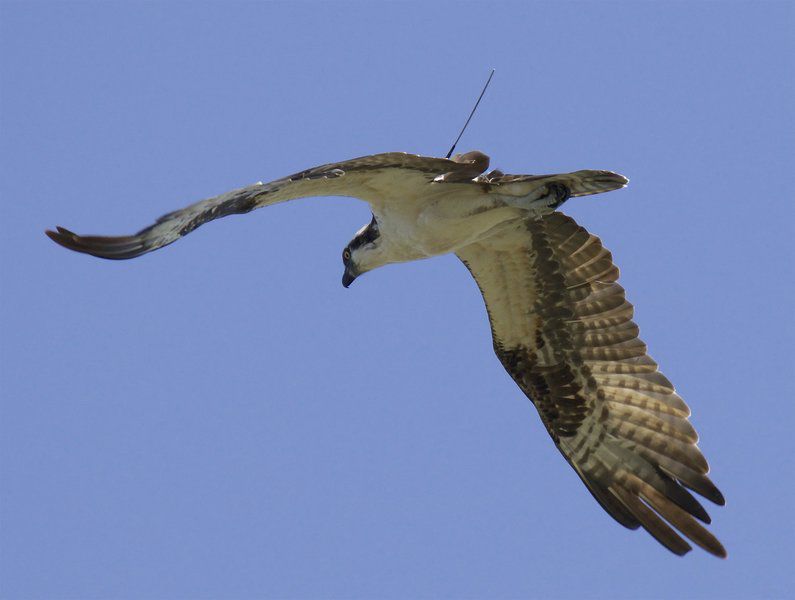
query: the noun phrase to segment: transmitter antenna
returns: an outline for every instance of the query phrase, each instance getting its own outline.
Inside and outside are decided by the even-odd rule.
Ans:
[[[474,106],[471,112],[459,134],[446,156],[445,158],[449,159],[473,116],[480,102],[484,95],[486,90],[489,85],[492,78],[495,72],[495,69],[492,69],[490,74]]]

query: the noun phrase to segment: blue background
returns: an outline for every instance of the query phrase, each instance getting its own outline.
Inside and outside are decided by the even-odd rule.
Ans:
[[[792,3],[660,3],[396,4],[4,3],[0,4],[0,180],[2,349],[0,592],[4,598],[506,597],[569,598],[735,598],[787,596],[793,586],[793,178],[795,174],[795,21]],[[627,190],[571,201],[564,208],[612,249],[650,352],[689,403],[714,479],[728,498],[726,508],[711,507],[715,532],[730,551],[726,562],[697,550],[679,560],[642,532],[623,530],[602,511],[558,453],[531,407],[494,358],[486,316],[475,284],[454,256],[381,269],[342,289],[340,249],[369,218],[367,205],[351,199],[307,199],[212,223],[167,249],[130,262],[111,262],[66,252],[45,238],[42,231],[59,223],[81,233],[130,234],[170,209],[259,180],[274,179],[313,165],[389,150],[444,155],[492,66],[498,73],[459,150],[482,149],[505,172],[538,173],[605,167],[632,179]]]

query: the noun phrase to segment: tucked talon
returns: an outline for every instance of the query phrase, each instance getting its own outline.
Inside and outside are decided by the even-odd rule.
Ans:
[[[571,192],[567,185],[557,182],[547,184],[549,194],[553,199],[549,206],[554,209],[558,208],[560,206],[571,197]]]

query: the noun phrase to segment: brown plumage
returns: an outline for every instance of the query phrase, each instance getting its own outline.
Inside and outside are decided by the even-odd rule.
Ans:
[[[456,252],[478,283],[487,305],[496,353],[510,375],[533,402],[556,445],[604,509],[626,528],[643,527],[670,551],[682,555],[692,548],[681,535],[717,556],[726,557],[725,549],[698,521],[711,522],[705,510],[685,488],[689,488],[717,504],[724,505],[724,498],[707,476],[707,463],[696,445],[697,434],[687,419],[690,411],[647,353],[632,319],[633,310],[618,282],[618,270],[599,240],[562,213],[555,212],[540,218],[530,219],[502,234],[467,247]]]
[[[533,402],[555,444],[603,508],[624,527],[643,527],[670,551],[681,555],[692,549],[684,537],[718,557],[727,554],[719,542],[700,524],[711,520],[689,489],[721,506],[725,499],[708,477],[708,464],[696,445],[697,434],[688,420],[689,409],[646,351],[622,287],[617,283],[619,272],[600,240],[555,209],[569,198],[619,189],[628,183],[625,177],[609,171],[587,170],[551,175],[507,175],[495,170],[485,174],[490,158],[481,152],[469,152],[452,160],[399,153],[379,154],[315,167],[269,183],[259,183],[204,200],[167,214],[132,236],[80,236],[62,227],[46,232],[51,239],[69,249],[108,259],[129,259],[168,245],[206,222],[292,199],[309,196],[356,196],[369,202],[375,215],[343,252],[345,287],[362,273],[382,265],[455,252],[471,272],[484,296],[497,356],[516,383]]]

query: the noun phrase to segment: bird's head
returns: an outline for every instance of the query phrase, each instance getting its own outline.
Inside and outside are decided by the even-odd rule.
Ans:
[[[387,263],[378,224],[374,215],[371,222],[359,230],[344,249],[342,254],[342,258],[345,269],[342,279],[343,286],[347,288],[360,275]]]

